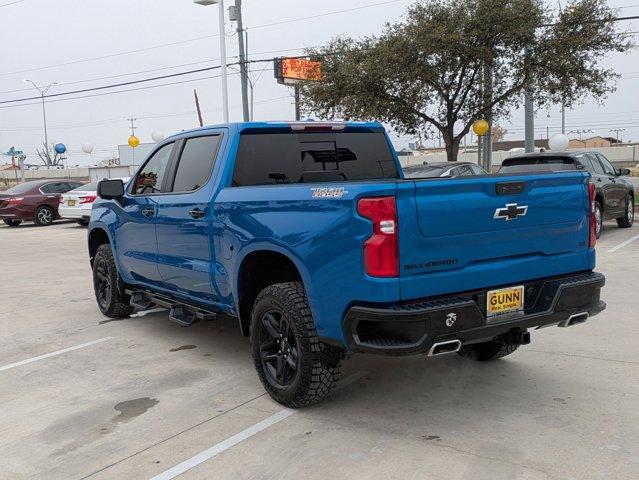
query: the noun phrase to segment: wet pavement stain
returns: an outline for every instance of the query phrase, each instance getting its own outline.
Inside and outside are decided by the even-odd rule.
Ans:
[[[182,345],[184,346],[177,347],[169,350],[169,352],[174,352],[182,350],[188,350],[197,348],[197,346],[195,345]]]
[[[119,403],[114,406],[114,409],[121,413],[112,420],[115,422],[125,422],[143,414],[149,409],[160,403],[156,398],[144,397],[135,399],[129,400]]]

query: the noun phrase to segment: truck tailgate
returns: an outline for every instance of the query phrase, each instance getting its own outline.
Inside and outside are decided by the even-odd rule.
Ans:
[[[568,172],[505,176],[482,176],[453,179],[430,179],[400,182],[398,192],[400,271],[401,298],[405,300],[447,293],[515,284],[532,279],[591,269],[594,253],[588,249],[589,221],[588,183],[589,176],[580,172]]]

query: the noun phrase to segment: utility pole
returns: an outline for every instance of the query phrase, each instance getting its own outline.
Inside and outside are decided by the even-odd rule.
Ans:
[[[295,104],[295,120],[300,122],[301,118],[300,97],[300,86],[299,84],[295,84],[294,88]]]
[[[531,93],[527,90],[525,93],[524,107],[525,111],[525,152],[528,153],[534,152],[534,108]]]
[[[203,119],[199,101],[196,89],[194,89],[194,95],[197,113],[200,127],[203,127]]]
[[[133,117],[133,114],[131,117],[126,119],[131,123],[131,137],[135,137],[135,131],[137,128],[134,123],[138,119]],[[135,165],[135,147],[132,146],[132,164]]]
[[[237,29],[239,49],[239,62],[241,82],[241,87],[243,114],[243,121],[248,122],[250,118],[249,110],[248,87],[248,75],[246,59],[246,51],[242,15],[242,0],[235,0],[235,5],[230,7],[229,8],[229,16],[231,21],[237,21]]]
[[[619,133],[624,131],[627,129],[623,128],[618,128],[614,129],[610,129],[610,132],[612,132],[616,133],[616,143],[618,146],[619,142]]]
[[[48,158],[49,146],[48,142],[47,123],[46,117],[45,98],[46,94],[52,86],[57,85],[57,82],[53,82],[44,88],[40,88],[34,81],[27,79],[22,80],[26,83],[29,83],[33,85],[33,87],[37,89],[41,96],[42,104],[42,109],[44,129],[45,144],[45,148]]]
[[[561,133],[563,134],[567,133],[565,131],[565,105],[562,101],[561,112]]]

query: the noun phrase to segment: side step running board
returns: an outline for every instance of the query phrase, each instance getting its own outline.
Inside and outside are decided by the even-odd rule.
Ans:
[[[148,291],[130,290],[125,290],[131,297],[130,304],[137,309],[144,310],[149,308],[154,305],[158,305],[169,309],[169,319],[174,322],[182,326],[190,326],[199,321],[211,321],[217,319],[217,314],[213,312],[192,305],[186,304],[176,303],[175,300],[166,298]]]
[[[131,294],[130,305],[137,309],[144,310],[150,308],[153,304],[150,298],[146,296],[140,292],[134,292]]]
[[[171,305],[169,313],[169,319],[174,322],[182,326],[190,326],[200,320],[192,312],[188,312],[182,305]]]

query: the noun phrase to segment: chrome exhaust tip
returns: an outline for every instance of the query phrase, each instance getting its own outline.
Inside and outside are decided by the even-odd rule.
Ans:
[[[460,340],[457,339],[453,340],[434,343],[428,352],[427,357],[436,356],[451,353],[455,353],[459,351],[462,345]]]
[[[581,313],[573,314],[566,320],[559,323],[558,326],[564,328],[576,325],[577,324],[583,323],[587,321],[590,315],[586,312]]]

